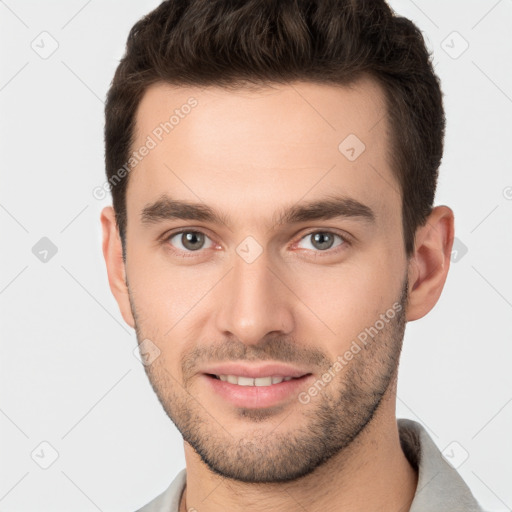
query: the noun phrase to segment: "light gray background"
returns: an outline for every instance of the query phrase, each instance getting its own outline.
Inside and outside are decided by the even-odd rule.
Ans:
[[[0,511],[135,511],[162,491],[184,465],[182,439],[161,408],[134,353],[136,335],[124,323],[109,289],[101,248],[100,211],[111,199],[95,200],[91,191],[104,183],[103,140],[103,101],[132,24],[157,5],[158,1],[37,1],[0,0],[0,156],[1,182],[0,196],[1,252],[0,299],[2,355],[0,376],[2,389],[0,409],[1,447]],[[442,298],[428,317],[408,325],[402,359],[398,397],[398,416],[415,419],[426,426],[437,445],[459,464],[458,470],[486,509],[508,511],[512,506],[511,466],[512,450],[512,373],[510,369],[512,350],[512,281],[510,267],[512,248],[512,172],[510,160],[512,97],[511,55],[512,0],[451,1],[393,0],[391,6],[420,25],[428,40],[443,85],[448,123],[445,152],[436,204],[450,204],[456,215],[457,250]],[[42,262],[32,251],[43,236],[49,238],[59,251]],[[47,470],[39,466],[52,462],[52,448],[42,442],[49,443],[59,456]],[[52,56],[43,54],[59,44]]]

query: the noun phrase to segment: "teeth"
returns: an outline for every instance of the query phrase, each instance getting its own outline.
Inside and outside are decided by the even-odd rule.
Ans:
[[[255,378],[254,381],[254,385],[257,386],[268,386],[272,385],[272,378],[270,377],[264,377],[262,378]]]
[[[243,386],[254,386],[254,380],[256,379],[244,377],[238,377],[238,385]]]
[[[262,387],[280,383],[284,381],[289,381],[293,377],[271,376],[256,378],[251,378],[242,376],[226,375],[215,375],[222,381],[224,381],[242,386],[258,386]]]

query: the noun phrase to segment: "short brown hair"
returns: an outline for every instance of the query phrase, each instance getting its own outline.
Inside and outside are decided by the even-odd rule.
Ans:
[[[421,32],[410,20],[396,15],[383,0],[166,0],[136,23],[129,33],[125,54],[120,62],[108,92],[105,110],[105,155],[107,179],[110,184],[117,224],[125,253],[127,174],[112,185],[116,172],[128,162],[133,143],[136,110],[148,85],[161,82],[177,85],[238,87],[298,81],[346,85],[365,75],[374,79],[384,89],[391,132],[390,156],[393,170],[401,187],[404,242],[407,256],[413,254],[415,230],[425,222],[433,206],[439,166],[442,158],[445,123],[441,89]]]

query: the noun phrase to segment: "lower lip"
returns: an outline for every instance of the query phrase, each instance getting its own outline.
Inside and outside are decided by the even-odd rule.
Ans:
[[[204,374],[202,376],[215,392],[230,403],[237,407],[254,408],[263,408],[275,406],[292,397],[297,397],[302,387],[303,390],[313,376],[310,374],[299,378],[286,381],[268,386],[242,386],[224,381]]]

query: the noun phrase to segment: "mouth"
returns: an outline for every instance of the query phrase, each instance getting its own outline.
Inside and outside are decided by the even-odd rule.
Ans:
[[[255,409],[271,408],[280,405],[292,405],[294,401],[298,401],[299,394],[312,384],[314,377],[312,373],[308,373],[294,377],[287,375],[264,375],[257,377],[250,377],[243,375],[217,373],[202,373],[202,380],[208,391],[227,404],[238,408]]]
[[[299,380],[306,376],[312,374],[307,374],[297,377],[276,375],[259,377],[254,378],[245,376],[219,374],[221,375],[211,374],[205,374],[208,376],[215,379],[235,385],[241,386],[245,386],[266,387],[275,385],[293,380]]]

